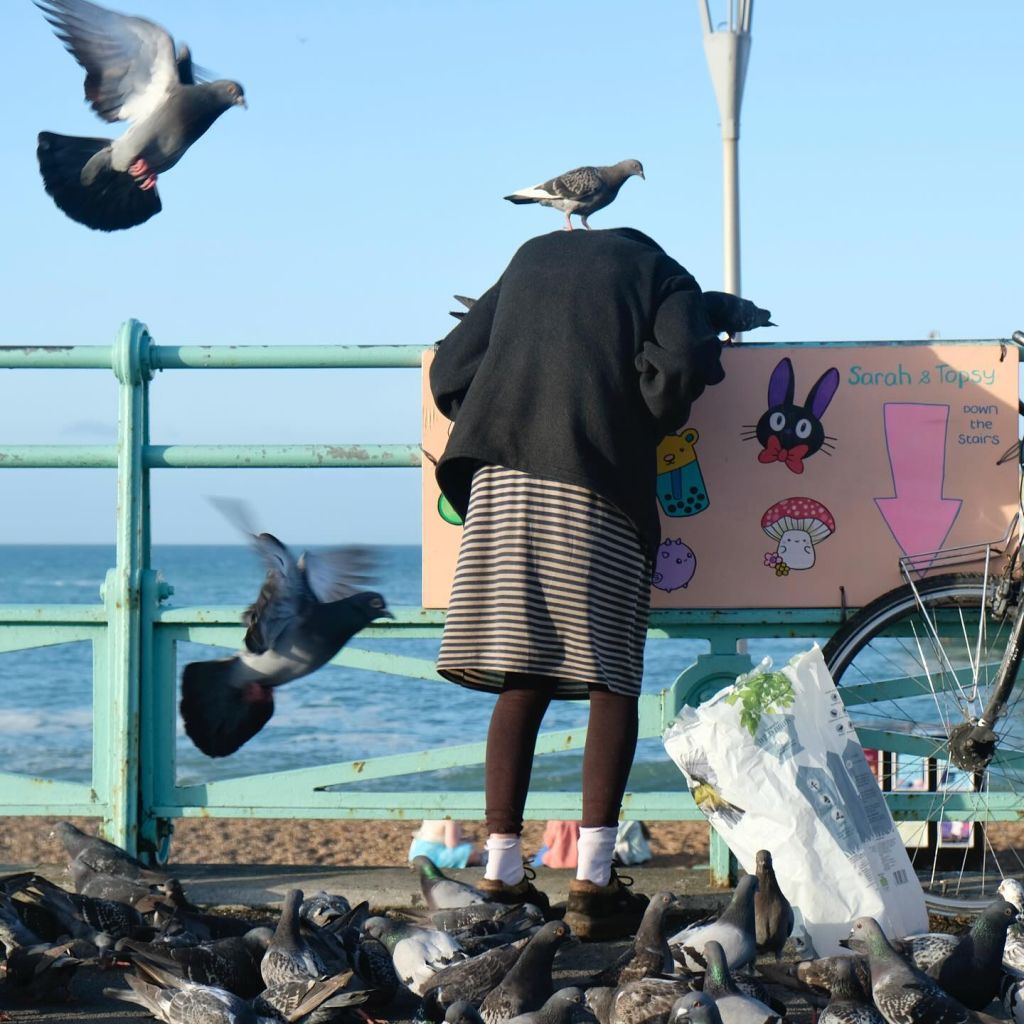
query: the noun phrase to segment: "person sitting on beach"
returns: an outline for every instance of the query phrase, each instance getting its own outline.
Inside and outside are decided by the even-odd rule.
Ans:
[[[427,856],[438,868],[463,868],[469,865],[474,866],[484,864],[486,860],[485,853],[464,837],[459,823],[450,819],[442,820],[423,820],[418,831],[413,834],[408,856],[410,862],[417,856]]]
[[[638,707],[650,598],[652,560],[662,539],[657,502],[657,445],[687,422],[692,404],[708,385],[722,381],[721,347],[696,280],[652,239],[633,228],[547,233],[521,246],[500,278],[435,348],[429,379],[435,405],[454,424],[435,471],[440,490],[465,522],[437,666],[440,675],[464,686],[497,694],[486,743],[485,780],[488,863],[479,889],[499,902],[549,903],[524,874],[521,833],[538,729],[551,699],[590,699],[582,771],[582,812],[576,878],[570,884],[565,920],[579,938],[601,940],[633,934],[648,900],[628,890],[612,869],[618,817],[638,738]]]

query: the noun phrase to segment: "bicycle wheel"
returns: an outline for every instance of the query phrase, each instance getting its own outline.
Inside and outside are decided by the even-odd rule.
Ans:
[[[927,824],[900,820],[899,827],[932,909],[955,913],[982,906],[994,897],[1002,877],[1024,872],[1013,825],[984,826],[984,820],[1016,822],[1024,802],[1024,718],[1019,707],[1021,688],[1015,685],[994,730],[997,736],[995,757],[981,770],[964,768],[950,748],[949,738],[959,726],[976,721],[989,701],[1012,624],[1011,617],[996,618],[991,611],[998,580],[975,574],[949,574],[926,579],[892,590],[867,605],[842,626],[822,650],[867,752],[872,752],[883,789],[916,795],[915,815],[928,816]]]

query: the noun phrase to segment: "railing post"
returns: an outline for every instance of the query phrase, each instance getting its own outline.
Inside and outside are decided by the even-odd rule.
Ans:
[[[107,676],[94,682],[103,689],[108,723],[105,756],[107,764],[105,793],[107,809],[103,827],[106,838],[133,853],[137,852],[140,790],[140,739],[139,716],[141,687],[149,682],[143,653],[152,646],[143,640],[143,625],[153,617],[143,611],[143,572],[149,568],[150,542],[148,470],[144,468],[143,453],[149,439],[148,406],[148,381],[153,377],[148,358],[150,339],[146,326],[132,319],[121,326],[113,351],[113,370],[119,382],[116,530],[116,565],[107,575],[103,594],[108,616]]]

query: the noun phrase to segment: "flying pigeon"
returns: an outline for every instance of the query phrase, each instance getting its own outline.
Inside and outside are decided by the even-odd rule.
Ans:
[[[514,192],[503,198],[515,204],[537,203],[541,205],[555,208],[565,213],[567,230],[572,230],[571,215],[578,214],[584,227],[589,230],[588,219],[589,215],[609,205],[616,197],[621,186],[630,176],[637,175],[645,179],[643,167],[639,161],[629,159],[610,166],[585,166],[574,169],[540,184]]]
[[[758,880],[758,887],[754,897],[755,931],[758,953],[774,953],[776,961],[781,959],[784,946],[794,927],[794,913],[792,907],[780,888],[774,871],[771,853],[765,849],[756,852],[756,876]]]
[[[35,0],[61,41],[86,72],[85,97],[104,122],[128,121],[129,128],[116,139],[65,136],[49,132],[39,133],[37,155],[46,191],[68,217],[95,230],[112,231],[140,225],[162,209],[156,188],[157,176],[173,167],[220,115],[233,106],[246,106],[243,86],[233,81],[196,82],[190,52],[183,46],[176,51],[174,41],[165,29],[148,19],[123,15],[84,0]]]
[[[274,688],[308,675],[328,662],[352,636],[377,618],[393,618],[379,592],[359,591],[353,583],[366,563],[365,553],[353,548],[302,554],[297,560],[283,543],[269,533],[255,534],[246,524],[238,503],[219,501],[220,506],[241,525],[266,563],[267,575],[258,598],[242,617],[247,629],[242,650],[228,658],[188,663],[183,672],[180,708],[185,731],[201,751],[214,758],[231,754],[261,730],[274,713]]]

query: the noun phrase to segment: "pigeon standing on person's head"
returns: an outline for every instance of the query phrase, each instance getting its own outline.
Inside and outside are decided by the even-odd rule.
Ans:
[[[267,574],[259,596],[242,618],[247,628],[242,651],[228,658],[188,663],[183,670],[180,709],[186,733],[203,753],[215,757],[230,755],[261,730],[274,712],[273,689],[309,674],[326,664],[350,638],[377,618],[392,618],[380,593],[359,590],[355,584],[369,565],[369,556],[364,549],[344,549],[294,556],[282,542],[269,533],[253,533],[238,503],[220,501],[221,507],[243,528],[266,563]]]
[[[636,174],[645,179],[643,166],[638,160],[628,159],[609,166],[581,166],[537,185],[519,190],[503,198],[515,204],[537,203],[541,205],[555,208],[563,212],[566,218],[566,230],[572,230],[571,215],[578,214],[584,227],[589,230],[588,216],[609,205],[616,197],[621,187],[628,178]]]
[[[246,106],[242,85],[229,79],[196,83],[190,53],[184,46],[176,52],[173,38],[160,26],[144,18],[126,16],[83,0],[35,0],[61,41],[86,72],[85,95],[97,114],[107,122],[126,121],[130,127],[116,139],[65,136],[49,132],[39,133],[37,155],[46,191],[70,218],[95,230],[112,231],[140,225],[160,211],[161,202],[156,189],[157,176],[175,165],[221,114],[233,106]]]

